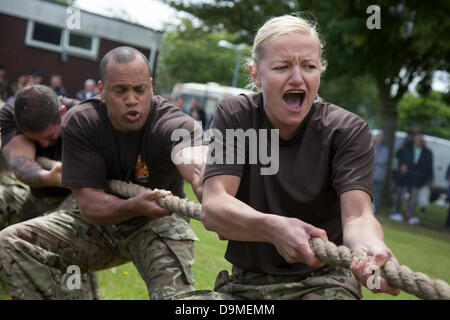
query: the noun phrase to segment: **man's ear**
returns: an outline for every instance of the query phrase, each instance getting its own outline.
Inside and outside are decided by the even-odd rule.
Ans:
[[[97,84],[98,90],[99,90],[100,98],[103,102],[104,100],[104,90],[103,86],[102,81],[99,80]]]
[[[150,87],[151,93],[153,96],[153,79],[154,78],[150,77]]]
[[[61,119],[63,119],[63,118],[67,112],[67,107],[65,105],[61,105],[60,109]]]
[[[258,73],[255,66],[253,64],[249,64],[249,66],[248,66],[250,74],[254,83],[257,87],[261,87],[261,83],[258,76]]]

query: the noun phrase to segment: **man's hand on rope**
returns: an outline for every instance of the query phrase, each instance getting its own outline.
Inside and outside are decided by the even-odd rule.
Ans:
[[[276,233],[273,241],[272,242],[275,246],[279,254],[289,263],[293,263],[297,262],[304,263],[312,267],[319,267],[324,265],[324,262],[316,257],[309,244],[309,239],[313,237],[318,237],[328,242],[328,239],[325,230],[317,228],[296,218],[290,218],[279,216],[274,216],[278,219],[274,229]]]
[[[360,258],[354,257],[353,261],[350,268],[357,280],[371,291],[374,293],[385,293],[397,296],[401,290],[390,286],[381,274],[381,270],[385,263],[390,260],[397,265],[399,265],[397,260],[389,248],[383,243],[376,243],[369,246],[363,247],[360,250],[367,253],[368,257]]]
[[[147,190],[140,193],[133,198],[136,208],[137,212],[141,212],[143,215],[154,218],[159,218],[173,214],[169,210],[161,208],[157,203],[156,200],[171,194],[169,191],[155,189],[153,190]]]

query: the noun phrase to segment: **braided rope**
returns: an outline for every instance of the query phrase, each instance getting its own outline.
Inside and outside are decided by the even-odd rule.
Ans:
[[[399,266],[388,260],[381,270],[381,276],[386,279],[390,286],[401,289],[422,299],[431,300],[450,300],[450,287],[445,281],[431,279],[425,274],[418,272],[414,272],[406,266]],[[318,258],[328,264],[349,269],[354,257],[361,258],[367,256],[359,251],[353,251],[345,246],[336,246],[334,243],[317,238],[311,238],[309,243],[312,250]],[[174,213],[186,216],[201,221],[201,214],[202,208],[200,204],[180,198],[176,196],[170,195],[157,200],[158,205]],[[117,180],[108,180],[108,184],[112,191],[115,193],[128,198],[133,197],[144,191],[149,189],[141,186]],[[35,160],[44,168],[50,169],[58,162],[48,159],[39,157]]]
[[[178,196],[169,195],[156,200],[159,206],[174,213],[192,218],[201,221],[201,216],[202,208],[200,204],[177,197]],[[107,183],[112,192],[121,196],[128,198],[133,197],[144,191],[149,190],[149,189],[142,186],[117,180],[108,180]],[[43,169],[51,170],[56,165],[61,163],[44,157],[36,157],[36,161]]]
[[[399,266],[388,260],[381,270],[381,276],[386,279],[390,286],[401,289],[422,299],[431,300],[450,300],[450,287],[444,280],[435,280],[431,279],[425,274],[418,272],[414,272],[406,266]],[[334,243],[327,241],[326,242],[319,238],[311,238],[309,242],[312,250],[318,258],[326,263],[337,266],[343,267],[349,269],[354,256],[360,258],[366,256],[361,252],[355,252],[345,246],[336,246]]]
[[[177,197],[178,196],[169,195],[162,198],[156,200],[159,206],[170,211],[174,213],[192,218],[201,221],[201,216],[202,208],[200,204]],[[144,191],[148,190],[150,189],[138,185],[117,180],[108,180],[107,183],[111,190],[115,193],[128,198],[133,197]]]

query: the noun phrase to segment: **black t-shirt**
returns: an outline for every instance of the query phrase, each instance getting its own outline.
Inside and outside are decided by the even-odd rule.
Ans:
[[[153,96],[147,121],[143,129],[138,133],[131,135],[125,135],[118,132],[112,127],[105,103],[98,99],[90,99],[72,109],[63,120],[62,133],[64,142],[63,149],[63,155],[62,186],[70,188],[98,188],[110,192],[106,184],[106,180],[115,179],[125,181],[151,188],[165,189],[180,197],[184,197],[183,179],[171,159],[172,150],[179,142],[172,139],[172,132],[176,129],[185,129],[189,137],[193,137],[194,129],[194,120],[183,113],[175,106],[158,96]]]
[[[15,136],[23,135],[22,131],[16,125],[14,114],[14,106],[6,103],[0,111],[0,121],[1,143],[2,148],[6,146]],[[60,161],[62,157],[62,141],[60,137],[55,145],[47,148],[42,148],[39,143],[36,143],[36,156],[39,156],[49,158],[53,160]],[[49,197],[63,197],[70,194],[70,190],[64,188],[50,187],[43,188],[31,188],[31,193],[38,198]],[[65,105],[68,111],[70,109],[79,102],[78,100],[66,98],[59,96],[58,98],[60,105]]]
[[[363,190],[372,196],[373,182],[373,165],[374,159],[372,137],[367,123],[355,114],[317,98],[307,116],[292,139],[285,141],[279,138],[279,171],[273,175],[261,175],[261,168],[266,167],[260,163],[252,164],[248,163],[249,144],[246,143],[246,164],[207,164],[204,180],[217,175],[235,175],[242,178],[235,197],[261,212],[296,218],[327,231],[328,239],[338,245],[343,241],[339,195],[347,191],[355,189]],[[316,269],[300,263],[288,264],[271,243],[229,241],[226,253],[226,259],[235,265],[250,271],[276,275],[304,275]],[[214,115],[212,127],[221,131],[224,138],[226,129],[274,129],[263,109],[263,97],[261,93],[247,96],[243,95],[226,99],[219,104]],[[226,148],[223,148],[224,158],[226,157]],[[270,132],[267,137],[270,146]],[[235,160],[238,153],[235,148]],[[251,146],[259,145],[259,141]]]

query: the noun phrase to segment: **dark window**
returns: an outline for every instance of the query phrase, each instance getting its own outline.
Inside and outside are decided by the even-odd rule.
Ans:
[[[57,45],[59,46],[61,41],[62,29],[60,28],[34,22],[34,27],[32,39],[35,40],[52,44]]]
[[[78,34],[70,33],[69,38],[69,44],[70,46],[88,50],[91,50],[92,46],[92,38],[88,36]]]

